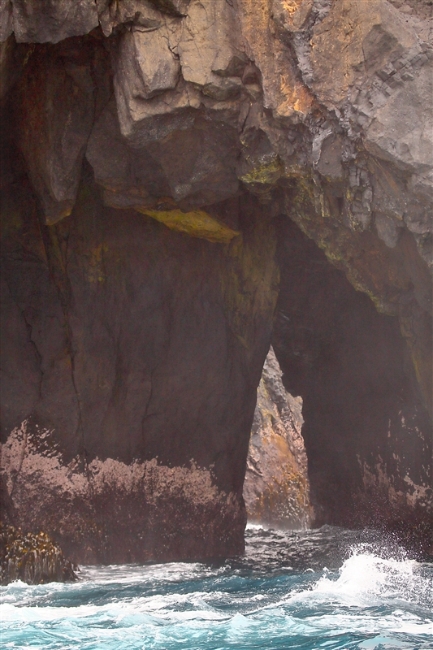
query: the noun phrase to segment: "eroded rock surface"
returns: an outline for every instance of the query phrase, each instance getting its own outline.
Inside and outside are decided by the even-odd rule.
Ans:
[[[391,368],[394,349],[402,360],[406,344],[413,367],[401,364],[397,392],[404,387],[408,411],[419,417],[410,473],[401,459],[400,437],[393,437],[384,451],[376,452],[373,434],[361,433],[366,444],[360,460],[377,469],[378,453],[386,466],[386,475],[404,497],[403,519],[429,499],[404,479],[431,472],[431,429],[424,408],[432,414],[432,154],[431,81],[433,77],[432,8],[430,1],[370,0],[367,8],[361,0],[121,0],[38,2],[0,1],[2,252],[3,348],[2,441],[25,422],[52,432],[65,468],[77,456],[84,468],[98,458],[124,463],[157,461],[161,466],[210,471],[216,488],[240,503],[231,513],[234,538],[214,537],[218,555],[239,550],[244,516],[241,493],[255,392],[270,341],[276,295],[276,268],[273,259],[274,216],[281,215],[299,227],[367,300],[382,315],[372,330],[371,350],[392,330],[392,343],[382,360]],[[327,435],[305,417],[311,448],[338,460],[343,445],[348,468],[355,467],[359,445],[349,431]],[[331,496],[312,451],[309,474],[317,503],[332,521],[347,495],[338,481]],[[381,422],[397,417],[398,407],[379,391],[375,408]],[[291,316],[315,332],[316,312],[305,294],[306,310],[298,306]],[[320,408],[335,413],[342,396],[330,387]],[[367,345],[358,347],[356,360],[345,350],[353,368],[368,358]],[[205,554],[204,545],[192,541],[181,557]],[[385,490],[377,517],[389,510],[391,490]],[[284,340],[275,345],[285,373]],[[399,430],[404,441],[413,434],[403,424]],[[367,480],[357,482],[361,495],[368,492]],[[157,541],[162,527],[149,523]]]
[[[289,395],[282,384],[282,373],[274,352],[271,347],[265,362],[257,396],[257,400],[249,448],[243,494],[246,504],[249,521],[285,529],[296,529],[308,527],[311,521],[312,511],[310,505],[307,466],[307,457],[301,431],[303,423],[302,412],[302,398]]]

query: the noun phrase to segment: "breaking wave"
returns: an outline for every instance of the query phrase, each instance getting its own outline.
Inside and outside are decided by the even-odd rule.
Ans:
[[[314,531],[287,532],[266,530],[256,526],[247,529],[247,547],[245,556],[217,564],[183,563],[137,566],[83,567],[78,583],[29,586],[19,582],[0,588],[0,612],[2,648],[25,648],[101,650],[173,650],[280,649],[297,648],[302,649],[425,650],[433,648],[433,565],[406,558],[401,550],[386,543],[362,538],[364,534],[327,527]]]

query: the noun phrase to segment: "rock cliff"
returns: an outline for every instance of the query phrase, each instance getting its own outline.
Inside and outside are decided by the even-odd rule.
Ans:
[[[220,556],[241,551],[245,511],[241,492],[260,373],[272,338],[287,386],[304,398],[305,436],[312,493],[318,521],[359,524],[371,521],[427,521],[431,510],[432,270],[433,127],[430,106],[433,79],[432,10],[431,0],[368,0],[331,0],[0,0],[0,84],[2,271],[2,479],[5,491],[4,514],[16,527],[42,526],[60,542],[68,556],[81,561],[116,561]]]

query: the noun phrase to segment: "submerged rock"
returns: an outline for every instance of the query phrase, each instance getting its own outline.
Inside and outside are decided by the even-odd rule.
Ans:
[[[77,579],[70,561],[65,558],[61,549],[44,532],[34,533],[23,533],[21,529],[0,523],[0,584],[5,585],[16,580],[20,580],[28,584],[44,584],[50,582],[69,582]]]

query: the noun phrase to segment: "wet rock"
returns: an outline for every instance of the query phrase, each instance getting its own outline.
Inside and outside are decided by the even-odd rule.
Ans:
[[[28,584],[38,585],[53,582],[69,582],[78,579],[70,561],[66,560],[60,548],[51,540],[49,536],[42,532],[36,533],[24,533],[19,529],[0,523],[0,585],[6,585],[13,581],[20,580]]]

